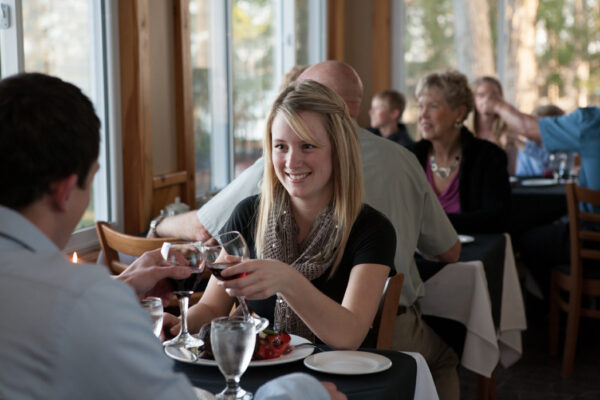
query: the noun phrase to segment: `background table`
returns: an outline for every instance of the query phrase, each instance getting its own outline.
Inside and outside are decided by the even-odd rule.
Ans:
[[[254,393],[263,384],[267,381],[285,374],[296,372],[308,373],[321,381],[329,381],[335,383],[339,390],[346,394],[349,399],[388,399],[392,400],[433,399],[437,398],[432,378],[425,361],[419,354],[369,349],[364,350],[384,355],[392,360],[392,367],[388,370],[373,374],[359,375],[341,375],[322,373],[314,371],[305,367],[302,360],[290,363],[271,366],[249,367],[242,377],[241,382],[242,387]],[[224,378],[216,366],[202,366],[176,362],[175,371],[184,373],[195,386],[216,394],[225,388]]]
[[[423,314],[446,318],[459,322],[465,326],[466,331],[460,363],[466,368],[489,378],[499,361],[506,368],[519,359],[522,353],[521,332],[526,329],[525,310],[514,259],[510,235],[497,235],[475,235],[475,243],[465,244],[459,262],[444,265],[425,282],[425,296],[419,301]],[[504,250],[498,253],[499,243],[503,243]],[[471,251],[468,246],[473,246]]]
[[[509,232],[513,240],[517,240],[522,233],[534,227],[550,223],[559,218],[567,213],[566,197],[564,184],[558,183],[554,185],[542,186],[523,186],[522,183],[528,179],[519,179],[512,188],[511,201],[511,211],[509,223]]]

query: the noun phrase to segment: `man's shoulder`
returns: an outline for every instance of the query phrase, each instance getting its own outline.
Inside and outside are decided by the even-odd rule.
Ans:
[[[389,162],[394,163],[412,163],[417,162],[415,156],[406,148],[386,138],[374,135],[368,131],[362,128],[359,128],[358,132],[361,150],[361,156],[365,156],[376,155],[380,162],[385,163]]]

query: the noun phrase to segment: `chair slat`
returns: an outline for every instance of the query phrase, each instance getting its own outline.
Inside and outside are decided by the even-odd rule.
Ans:
[[[596,260],[600,260],[600,250],[587,249],[583,249],[580,253],[580,256],[584,259]]]
[[[591,213],[587,212],[580,212],[579,215],[581,220],[584,221],[591,222],[600,223],[600,214]]]

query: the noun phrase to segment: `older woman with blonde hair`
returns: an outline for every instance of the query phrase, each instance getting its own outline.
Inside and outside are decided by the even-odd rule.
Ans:
[[[429,182],[458,233],[480,233],[505,231],[510,202],[510,188],[507,170],[507,157],[503,150],[491,142],[477,138],[463,124],[468,115],[474,109],[474,98],[465,76],[459,72],[450,70],[443,72],[430,73],[419,80],[416,90],[416,95],[418,102],[418,124],[423,139],[415,144],[412,149],[425,170]]]
[[[343,100],[332,90],[314,81],[290,83],[278,96],[269,114],[263,148],[265,170],[261,194],[241,201],[222,231],[237,230],[243,234],[250,248],[252,259],[228,268],[221,273],[225,278],[241,274],[245,276],[226,281],[218,281],[212,276],[202,300],[189,310],[189,330],[197,330],[212,318],[227,314],[233,303],[233,296],[246,296],[253,310],[272,321],[278,316],[278,325],[285,331],[305,337],[313,337],[335,348],[355,349],[363,343],[375,316],[387,277],[392,273],[396,239],[394,228],[384,215],[363,203],[363,183],[358,140],[354,125]],[[275,301],[277,295],[282,301]]]

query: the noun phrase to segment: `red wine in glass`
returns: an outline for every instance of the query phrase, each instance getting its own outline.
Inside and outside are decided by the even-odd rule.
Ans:
[[[191,274],[188,278],[179,280],[169,279],[173,287],[174,294],[179,295],[189,295],[192,293],[197,291],[201,281],[202,281],[203,271],[199,269],[193,269]]]
[[[222,271],[230,267],[239,263],[240,262],[224,262],[220,263],[210,263],[206,266],[217,279],[227,281],[235,279],[246,276],[246,273],[240,273],[232,276],[224,277],[221,275]]]

